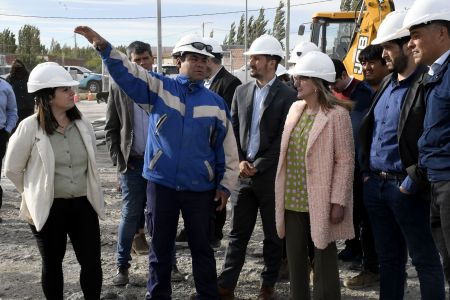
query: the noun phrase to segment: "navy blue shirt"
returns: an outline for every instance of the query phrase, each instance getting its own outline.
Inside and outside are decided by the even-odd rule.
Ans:
[[[374,171],[382,171],[394,173],[405,173],[405,169],[401,161],[399,152],[397,131],[401,109],[407,92],[412,83],[413,74],[401,81],[398,81],[398,74],[393,74],[391,81],[381,95],[374,109],[374,127],[370,152],[370,168]]]

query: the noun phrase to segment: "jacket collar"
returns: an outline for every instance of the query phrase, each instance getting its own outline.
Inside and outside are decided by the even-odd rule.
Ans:
[[[190,92],[190,93],[198,90],[204,88],[204,80],[192,81],[186,75],[182,74],[181,74],[177,76],[176,80]]]

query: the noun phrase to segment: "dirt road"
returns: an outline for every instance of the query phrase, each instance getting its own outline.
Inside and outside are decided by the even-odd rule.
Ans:
[[[35,241],[27,224],[18,218],[20,203],[20,196],[9,181],[3,175],[1,181],[4,192],[3,206],[0,212],[3,221],[0,225],[0,300],[7,299],[44,299],[40,284],[41,260]],[[105,146],[101,144],[98,148],[97,160],[106,201],[106,219],[101,221],[102,261],[104,277],[102,299],[143,299],[146,291],[145,287],[148,271],[148,259],[144,256],[133,256],[132,265],[130,271],[131,283],[125,287],[119,288],[112,286],[111,280],[115,273],[115,255],[117,228],[120,220],[120,195],[117,191],[116,172],[108,157]],[[239,299],[255,299],[259,288],[259,274],[262,268],[262,231],[261,224],[258,220],[257,227],[249,245],[247,259],[239,281],[236,293]],[[64,262],[65,292],[65,299],[83,299],[78,280],[79,272],[79,267],[69,242]],[[77,104],[81,111],[92,120],[104,117],[106,105],[84,101]],[[195,291],[192,276],[189,275],[186,281],[173,284],[173,299],[186,299]],[[378,299],[377,287],[369,288],[358,291],[353,291],[342,287],[342,299]],[[185,248],[177,250],[177,259],[179,268],[183,273],[191,274],[191,260],[189,250]],[[405,299],[410,300],[420,299],[418,277],[408,278],[408,286],[405,292]],[[226,238],[216,253],[218,273],[222,265],[225,248],[227,243]],[[289,283],[283,282],[276,285],[281,299],[287,299],[289,287]],[[340,279],[357,273],[348,270],[349,264],[340,264]],[[225,232],[229,230],[229,222],[227,221]]]

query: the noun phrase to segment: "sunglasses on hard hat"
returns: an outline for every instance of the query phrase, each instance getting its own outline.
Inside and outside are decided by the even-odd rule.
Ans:
[[[193,47],[198,50],[203,50],[204,48],[207,52],[211,53],[213,49],[211,45],[208,45],[201,42],[193,42],[193,43],[182,45],[179,47],[183,46],[187,46],[189,45]]]

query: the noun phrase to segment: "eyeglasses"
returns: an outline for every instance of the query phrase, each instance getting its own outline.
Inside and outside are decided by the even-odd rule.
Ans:
[[[188,44],[182,45],[179,47],[183,46],[187,46],[189,45],[193,47],[198,50],[202,50],[204,49],[211,54],[213,49],[211,45],[208,45],[201,42],[193,42]]]

